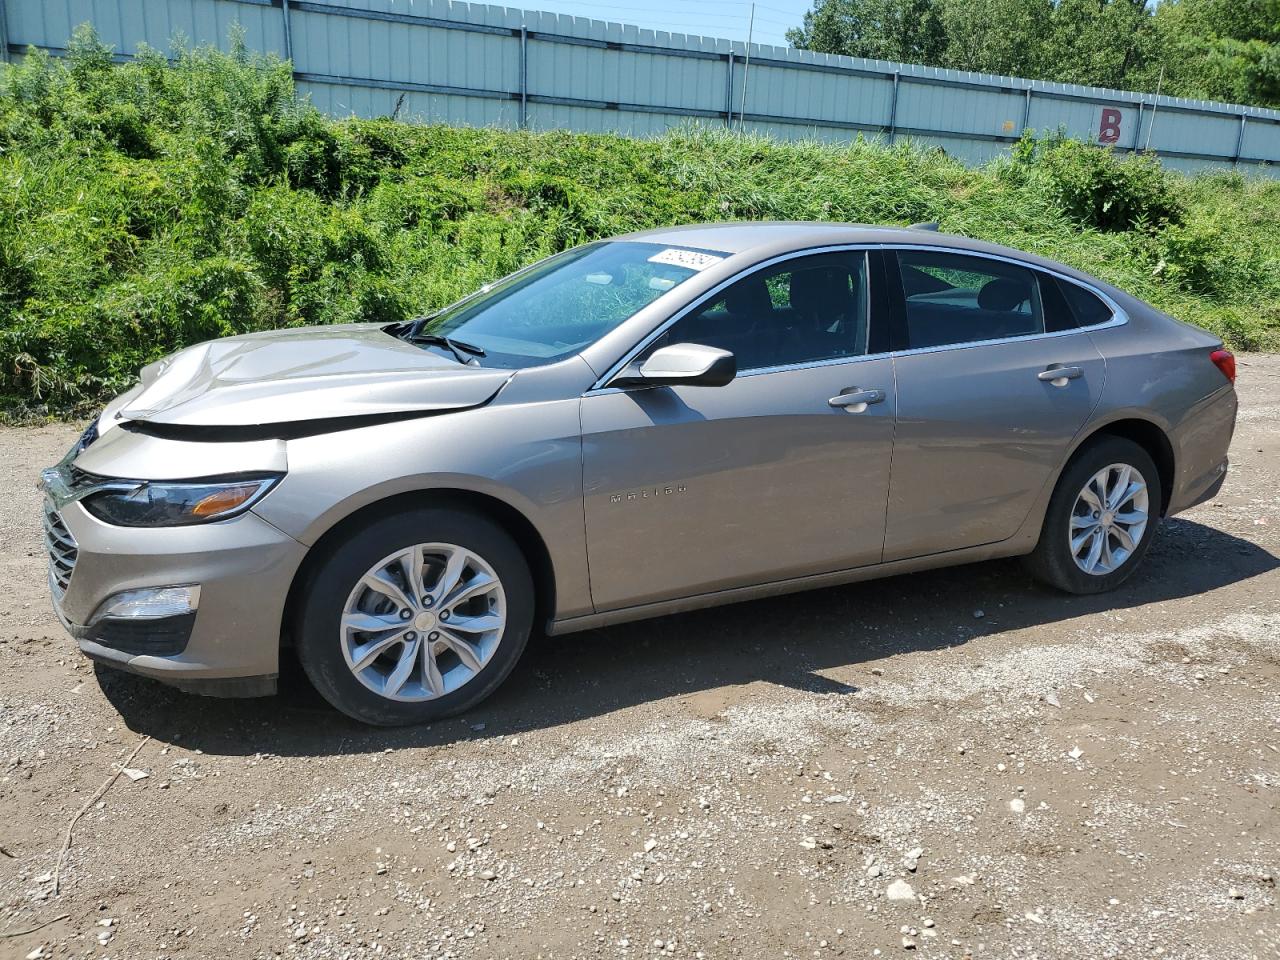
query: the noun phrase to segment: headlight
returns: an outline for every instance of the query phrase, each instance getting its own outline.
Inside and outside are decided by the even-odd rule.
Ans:
[[[228,519],[246,511],[266,494],[280,479],[279,474],[260,475],[182,482],[138,481],[112,481],[106,488],[85,497],[82,502],[86,510],[102,521],[120,526],[141,527],[190,525]]]

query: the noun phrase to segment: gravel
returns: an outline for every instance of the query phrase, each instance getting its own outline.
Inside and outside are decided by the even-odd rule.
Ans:
[[[1115,594],[1067,598],[1032,585],[1015,562],[987,563],[538,641],[500,694],[469,716],[410,730],[361,729],[331,711],[287,668],[279,697],[260,701],[202,701],[139,679],[96,671],[75,652],[48,610],[32,477],[75,439],[75,425],[0,431],[0,471],[14,495],[0,502],[0,567],[7,576],[0,647],[0,934],[68,916],[1,944],[10,957],[281,957],[343,960],[518,957],[819,957],[1256,958],[1280,956],[1275,878],[1280,866],[1280,420],[1256,412],[1280,410],[1280,357],[1241,357],[1242,414],[1227,485],[1219,499],[1165,524],[1143,570]],[[51,876],[67,822],[145,734],[154,738],[78,824],[56,898]]]

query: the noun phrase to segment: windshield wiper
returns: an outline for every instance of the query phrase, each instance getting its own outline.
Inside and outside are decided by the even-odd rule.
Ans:
[[[442,346],[448,350],[460,364],[468,365],[473,358],[486,357],[486,350],[476,345],[439,334],[419,332],[423,326],[435,316],[431,315],[416,318],[394,330],[394,334],[408,342],[423,344]]]
[[[486,351],[479,346],[438,334],[412,334],[406,338],[408,342],[442,346],[449,350],[458,362],[465,365],[470,363],[474,358],[486,356]]]

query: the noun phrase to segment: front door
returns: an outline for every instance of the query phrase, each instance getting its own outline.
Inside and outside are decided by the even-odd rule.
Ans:
[[[892,360],[869,354],[868,290],[865,254],[859,251],[791,258],[741,278],[677,321],[645,353],[667,344],[693,342],[732,350],[738,360],[739,376],[725,387],[665,387],[636,390],[603,389],[582,398],[585,512],[592,593],[597,612],[875,563],[881,559],[895,409]],[[877,391],[874,402],[842,405],[839,396],[854,391]]]
[[[908,349],[895,357],[899,409],[884,556],[889,561],[1002,541],[1015,535],[1100,398],[1105,372],[1105,363],[1086,333],[1059,319],[1051,277],[1005,261],[929,251],[899,251],[898,257],[904,294]]]

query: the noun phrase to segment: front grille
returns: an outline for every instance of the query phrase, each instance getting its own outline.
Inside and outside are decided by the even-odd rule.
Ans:
[[[59,514],[47,500],[44,505],[44,516],[43,520],[45,543],[49,558],[50,585],[56,601],[61,602],[70,582],[78,554],[78,545]]]

